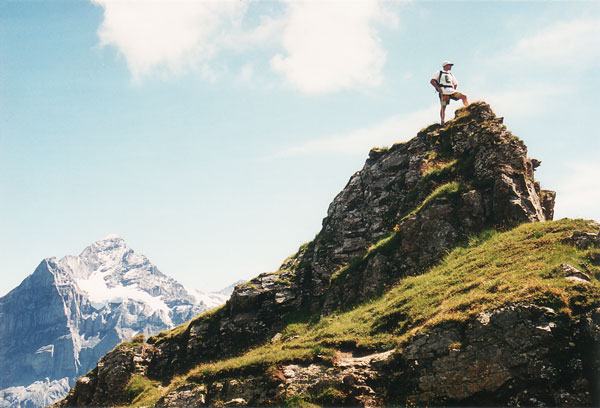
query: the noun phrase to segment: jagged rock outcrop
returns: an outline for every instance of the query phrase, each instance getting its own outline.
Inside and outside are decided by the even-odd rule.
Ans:
[[[507,306],[482,314],[474,321],[435,328],[427,333],[413,339],[399,358],[385,369],[393,379],[387,387],[389,399],[395,400],[394,390],[403,390],[397,394],[400,403],[441,405],[449,403],[467,406],[474,405],[544,406],[590,406],[596,397],[590,391],[592,385],[589,379],[599,377],[589,375],[590,370],[599,370],[594,364],[598,361],[599,350],[589,346],[598,340],[598,309],[587,314],[585,318],[574,323],[562,318],[552,308],[517,304]]]
[[[131,250],[120,237],[110,236],[89,246],[78,256],[67,256],[61,259],[47,258],[16,288],[0,299],[0,406],[43,406],[62,398],[78,377],[94,367],[100,358],[122,341],[141,333],[147,336],[183,323],[209,307],[201,295],[189,292],[179,283],[161,273],[146,257]],[[227,297],[219,295],[223,303]],[[205,300],[213,303],[217,298]]]
[[[122,400],[127,383],[132,373],[145,375],[145,365],[140,363],[145,361],[147,355],[148,345],[141,342],[132,341],[121,344],[112,351],[100,359],[96,368],[92,372],[93,376],[89,374],[78,379],[77,384],[79,391],[76,404],[81,405],[90,405],[89,401],[98,400]]]
[[[247,406],[261,406],[270,402],[279,404],[294,396],[313,394],[323,396],[320,402],[327,405],[376,406],[382,403],[381,397],[372,387],[380,376],[379,370],[390,362],[395,350],[363,356],[354,356],[349,353],[338,353],[332,365],[317,364],[294,364],[282,365],[272,372],[265,375],[251,375],[240,378],[224,378],[208,386],[192,386],[168,394],[158,402],[159,406],[183,407],[194,406],[214,406],[223,402],[225,406],[237,404]],[[344,391],[330,393],[326,392],[334,389]]]
[[[485,103],[476,103],[457,111],[456,118],[443,126],[433,125],[422,130],[414,139],[387,149],[373,149],[363,169],[352,176],[348,184],[332,203],[317,237],[284,262],[278,271],[262,275],[236,288],[231,298],[222,309],[195,319],[178,335],[160,335],[148,339],[148,362],[144,372],[150,379],[165,380],[194,364],[237,353],[271,337],[286,323],[305,315],[324,314],[351,306],[383,291],[403,276],[417,274],[437,261],[450,249],[487,228],[507,229],[524,222],[544,221],[552,218],[555,193],[541,189],[534,179],[534,170],[541,162],[527,157],[527,149],[523,142],[511,134]],[[97,371],[81,379],[62,405],[101,405],[123,402],[117,398],[104,398],[105,393],[87,386],[98,381]],[[211,403],[211,390],[185,389],[180,396],[166,396],[165,405]],[[230,401],[261,405],[278,395],[277,390],[262,399],[229,393]],[[285,384],[285,379],[259,378],[257,382],[262,383]],[[341,366],[329,373],[332,378],[345,380]],[[361,387],[369,375],[362,375],[363,380],[346,380]],[[371,251],[372,246],[385,245],[386,250]]]

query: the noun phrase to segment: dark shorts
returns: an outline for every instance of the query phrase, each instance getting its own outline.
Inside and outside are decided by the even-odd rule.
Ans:
[[[446,106],[450,104],[450,100],[458,100],[464,95],[457,91],[452,94],[448,95],[444,95],[444,98],[442,98],[442,94],[438,93],[442,106]]]

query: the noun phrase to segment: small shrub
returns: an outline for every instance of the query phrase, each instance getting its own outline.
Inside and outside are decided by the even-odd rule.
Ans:
[[[284,398],[281,405],[285,407],[299,407],[308,408],[317,407],[317,406],[309,402],[310,396],[303,394],[292,394]]]
[[[314,402],[315,402],[323,406],[339,406],[344,405],[347,395],[341,391],[336,388],[331,386],[324,390],[314,398]]]
[[[478,246],[492,238],[497,235],[497,231],[494,229],[488,229],[477,235],[474,235],[470,237],[468,241],[467,248],[472,248]]]
[[[544,236],[544,232],[542,231],[534,231],[532,235],[533,238],[538,239],[543,237]]]

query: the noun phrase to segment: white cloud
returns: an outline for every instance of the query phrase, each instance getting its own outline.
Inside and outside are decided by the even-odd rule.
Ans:
[[[242,83],[247,83],[251,81],[254,75],[254,66],[250,63],[248,63],[243,66],[240,70],[237,80]]]
[[[386,57],[375,26],[379,24],[394,26],[397,22],[394,14],[384,7],[380,0],[281,0],[287,7],[284,16],[272,15],[274,8],[265,7],[255,26],[247,27],[245,19],[249,4],[261,9],[260,3],[240,0],[90,0],[104,9],[104,19],[98,33],[101,46],[114,46],[123,55],[134,78],[138,80],[149,74],[178,74],[192,70],[200,71],[208,78],[214,77],[214,66],[238,69],[216,59],[221,50],[240,52],[272,49],[271,67],[299,90],[306,93],[327,93],[358,86],[381,84],[382,70]],[[248,65],[242,69],[242,78],[247,78]]]
[[[282,34],[285,27],[286,20],[285,18],[263,15],[260,19],[259,23],[256,27],[246,28],[240,26],[232,27],[232,30],[223,33],[221,42],[223,46],[239,52],[250,49],[270,47],[280,47]]]
[[[572,163],[567,165],[563,176],[557,180],[557,195],[555,207],[555,219],[566,217],[573,218],[588,218],[600,220],[600,163],[596,162],[581,162],[579,163]]]
[[[374,27],[377,23],[396,24],[395,16],[386,10],[378,0],[332,1],[307,0],[303,1],[287,0],[288,6],[287,23],[282,38],[285,54],[278,54],[270,61],[274,70],[284,75],[291,85],[305,93],[312,94],[332,92],[357,86],[367,86],[379,85],[383,79],[381,71],[386,59],[386,54],[381,45],[377,31]]]
[[[336,134],[285,149],[275,156],[289,156],[319,154],[364,155],[373,147],[390,146],[395,143],[407,141],[415,136],[419,130],[439,120],[439,105],[436,104],[422,110],[406,114],[392,116],[377,124],[365,127],[345,133]],[[460,106],[456,104],[446,109],[446,118],[454,118],[454,111]]]
[[[137,79],[146,74],[157,71],[172,73],[179,73],[191,68],[206,69],[203,64],[214,56],[218,48],[218,38],[221,32],[238,24],[246,9],[246,1],[225,1],[207,0],[203,1],[183,0],[90,0],[104,8],[104,20],[98,32],[102,46],[113,45],[124,55],[132,75]]]
[[[540,31],[534,35],[522,39],[507,53],[502,56],[501,60],[520,63],[529,62],[552,66],[577,68],[586,67],[599,64],[600,54],[600,18],[583,18],[575,20],[558,22]]]

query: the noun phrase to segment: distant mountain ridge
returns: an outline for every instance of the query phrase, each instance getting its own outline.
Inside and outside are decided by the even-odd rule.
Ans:
[[[66,256],[60,259],[47,258],[16,288],[0,299],[0,375],[0,406],[41,406],[49,404],[65,395],[75,379],[94,367],[99,358],[119,343],[141,333],[147,336],[175,326],[206,310],[225,302],[233,287],[218,293],[207,293],[186,289],[182,284],[160,272],[144,255],[136,253],[118,235],[111,235],[85,248],[79,256]]]

